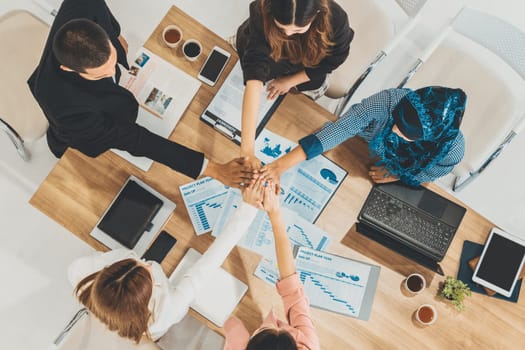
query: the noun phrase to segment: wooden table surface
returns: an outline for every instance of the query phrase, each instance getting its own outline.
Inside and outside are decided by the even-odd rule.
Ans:
[[[364,321],[313,308],[312,314],[321,342],[322,349],[511,349],[519,349],[525,342],[525,299],[523,295],[517,304],[474,293],[466,302],[466,311],[459,313],[448,303],[436,298],[439,283],[445,279],[357,233],[354,222],[372,185],[366,173],[370,162],[367,146],[361,139],[350,139],[326,155],[346,169],[349,174],[316,223],[334,238],[328,252],[382,266],[370,320]],[[214,239],[208,234],[196,237],[181,197],[178,186],[193,180],[155,162],[148,172],[143,172],[110,151],[94,159],[69,148],[30,200],[32,205],[98,250],[108,250],[105,246],[88,235],[129,175],[135,175],[175,202],[178,207],[164,228],[179,240],[162,264],[166,273],[170,274],[190,246],[203,253]],[[173,6],[145,44],[147,48],[195,77],[212,47],[217,45],[233,53],[225,72],[230,72],[237,57],[226,42],[177,8]],[[239,147],[198,119],[226,77],[224,73],[214,88],[203,84],[170,137],[178,142],[203,152],[213,160],[225,162],[239,155]],[[260,256],[236,246],[222,267],[249,285],[248,292],[233,313],[244,321],[250,331],[254,331],[273,306],[279,317],[284,318],[281,304],[275,289],[252,275]],[[267,125],[268,129],[295,141],[319,128],[327,121],[336,118],[303,95],[288,95]],[[483,243],[493,225],[469,208],[446,256],[441,264],[446,274],[456,276],[463,241],[468,240]],[[181,48],[171,49],[164,46],[161,39],[161,32],[166,24],[176,24],[182,28],[184,39],[196,38],[203,44],[204,52],[195,62],[188,62],[182,57]],[[426,276],[428,287],[423,293],[412,297],[405,295],[401,286],[405,276],[413,272],[420,272]],[[438,311],[438,320],[433,326],[422,328],[413,321],[413,312],[422,303],[434,304]],[[194,316],[218,332],[223,331],[192,311]],[[431,189],[450,198],[448,194],[431,184]]]

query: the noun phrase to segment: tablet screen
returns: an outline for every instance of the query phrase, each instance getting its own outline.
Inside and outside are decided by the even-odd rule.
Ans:
[[[485,253],[477,272],[478,277],[499,287],[507,291],[511,289],[512,285],[520,267],[523,258],[525,254],[525,246],[519,244],[506,238],[494,233]]]

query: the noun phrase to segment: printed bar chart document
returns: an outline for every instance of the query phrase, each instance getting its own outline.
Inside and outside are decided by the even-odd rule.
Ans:
[[[192,223],[196,233],[198,235],[211,231],[223,206],[223,203],[228,193],[229,187],[214,179],[207,177],[179,187],[184,202],[189,214]]]
[[[315,225],[310,223],[293,211],[284,207],[282,211],[288,237],[293,245],[304,246],[309,247],[315,250],[325,250],[331,242],[331,237],[325,232]],[[271,260],[275,260],[275,251],[273,234],[271,224],[268,216],[265,211],[260,210],[244,236],[237,245],[257,253]],[[222,210],[217,220],[213,229],[212,235],[217,236],[222,230],[222,228],[234,210],[240,203],[242,199],[240,191],[231,189],[222,206]]]
[[[176,67],[144,48],[140,48],[135,59],[130,66],[130,70],[122,73],[119,84],[133,93],[140,106],[136,122],[150,131],[160,136],[168,138],[200,87],[200,82]],[[124,151],[113,149],[111,150],[144,171],[148,171],[154,161],[144,157],[136,157]]]

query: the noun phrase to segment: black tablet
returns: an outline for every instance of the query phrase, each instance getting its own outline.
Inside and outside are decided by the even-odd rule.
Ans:
[[[511,296],[525,261],[525,241],[515,236],[495,228],[493,228],[489,235],[481,256],[473,275],[472,280],[507,297]]]
[[[145,189],[133,180],[129,180],[114,201],[98,225],[98,228],[107,234],[121,244],[130,249],[133,249],[143,233],[148,227],[155,216],[163,204],[162,200],[157,197]]]

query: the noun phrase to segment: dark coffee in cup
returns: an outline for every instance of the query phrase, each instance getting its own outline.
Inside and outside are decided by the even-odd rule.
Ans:
[[[412,294],[416,294],[422,292],[426,286],[426,282],[424,278],[421,274],[417,273],[413,273],[408,276],[405,280],[404,284],[406,289]]]
[[[190,61],[192,62],[196,60],[200,55],[202,51],[202,47],[199,41],[195,39],[188,39],[184,44],[182,50],[185,58]]]
[[[422,290],[424,286],[424,283],[421,277],[417,275],[411,275],[407,280],[407,286],[410,291],[414,292],[418,292]]]
[[[196,57],[201,53],[201,49],[199,45],[197,43],[193,42],[188,42],[184,47],[184,54],[190,58]]]

